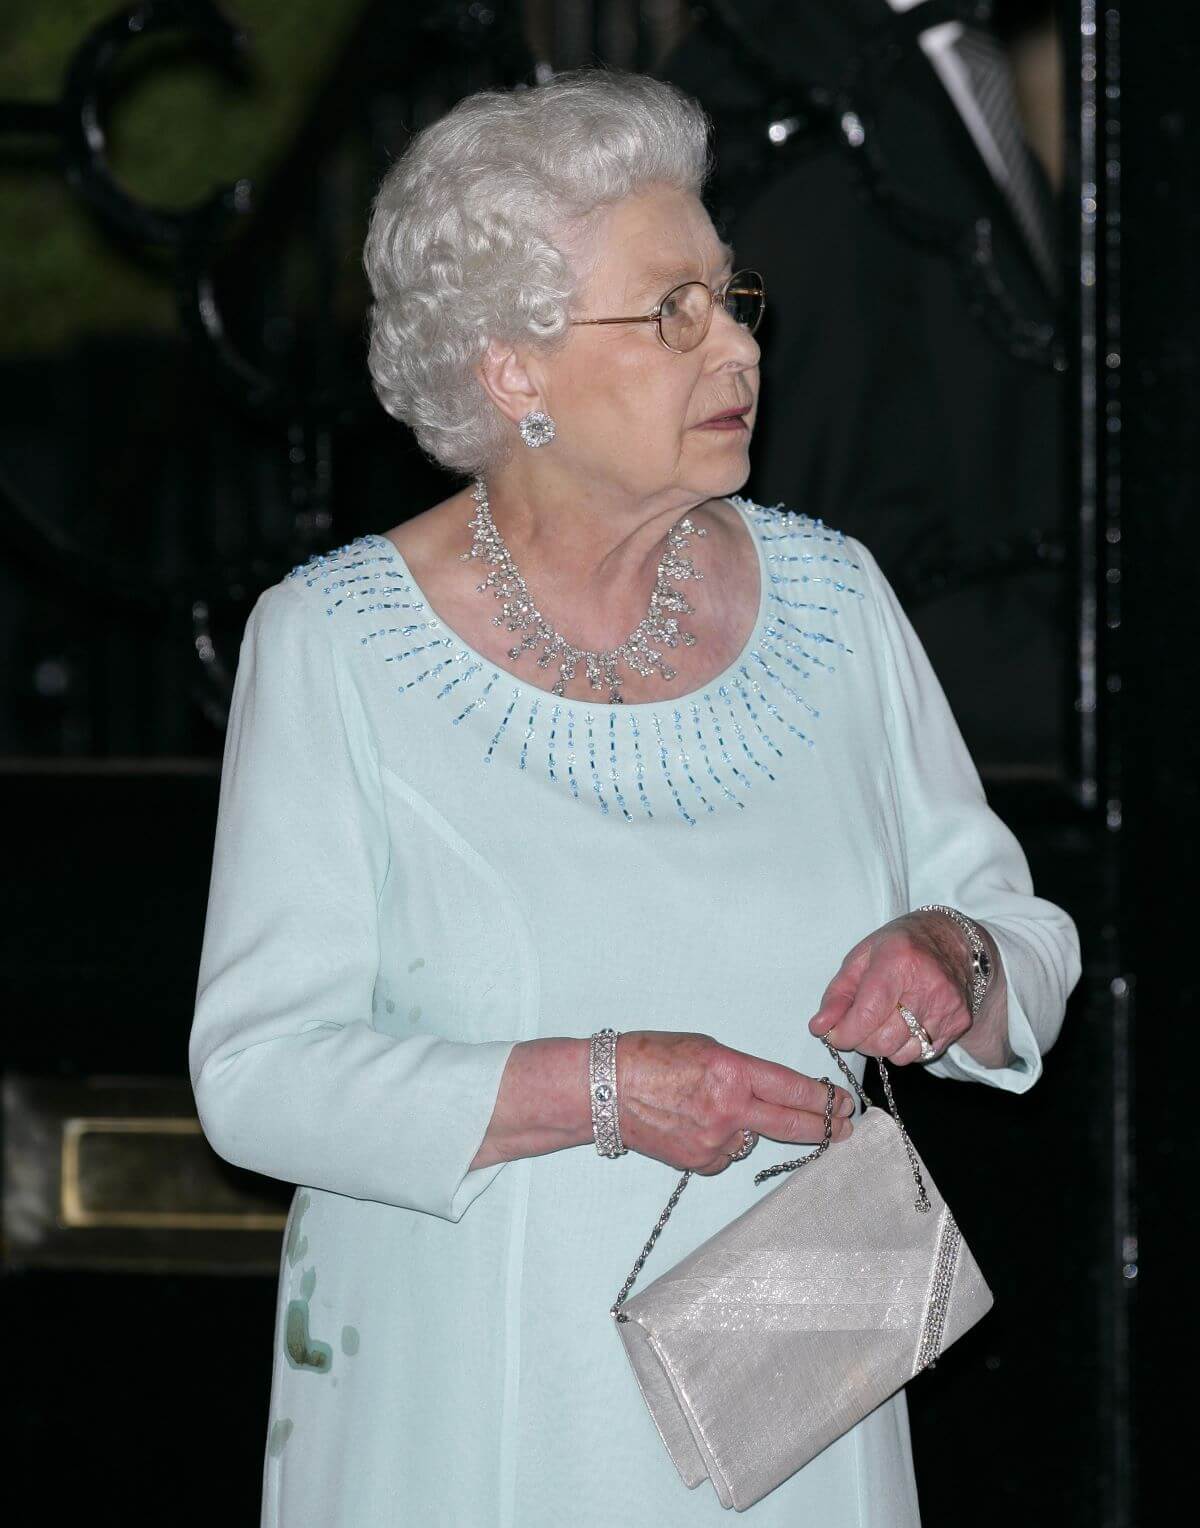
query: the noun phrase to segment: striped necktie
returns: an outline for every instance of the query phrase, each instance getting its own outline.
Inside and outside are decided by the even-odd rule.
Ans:
[[[919,33],[920,44],[960,114],[982,158],[1009,205],[1038,268],[1052,291],[1058,282],[1053,230],[1045,215],[1037,186],[1031,153],[1022,131],[1009,60],[1001,44],[989,32],[957,22],[945,22]]]

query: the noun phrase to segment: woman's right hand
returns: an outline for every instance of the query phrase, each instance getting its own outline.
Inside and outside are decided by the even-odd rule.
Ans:
[[[723,1171],[743,1145],[743,1129],[786,1143],[818,1143],[823,1139],[827,1091],[825,1083],[784,1066],[730,1048],[705,1034],[652,1031],[621,1032],[617,1045],[617,1093],[621,1138],[627,1148],[679,1168],[710,1176]],[[836,1086],[832,1138],[837,1141],[850,1135],[853,1100],[846,1090]]]

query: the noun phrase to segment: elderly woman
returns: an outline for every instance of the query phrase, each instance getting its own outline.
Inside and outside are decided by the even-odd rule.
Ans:
[[[704,1174],[663,1236],[663,1269],[731,1220],[756,1198],[749,1169],[787,1158],[823,1135],[827,1035],[860,1073],[869,1055],[1019,1092],[1034,1084],[1080,967],[1070,919],[1033,895],[1022,850],[989,808],[927,658],[868,551],[824,524],[734,497],[747,476],[758,391],[762,278],[738,266],[701,205],[707,124],[696,104],[654,80],[585,71],[530,89],[474,95],[418,136],[380,188],[365,251],[374,295],[370,363],[380,400],[466,486],[402,525],[316,558],[261,596],[247,627],[229,732],[192,1055],[195,1092],[207,1137],[231,1162],[298,1184],[283,1245],[263,1522],[291,1527],[682,1528],[725,1520],[714,1493],[684,1489],[639,1396],[608,1308],[681,1168]],[[905,1528],[919,1519],[902,1392],[750,1509],[757,1524]],[[615,1095],[593,1114],[590,1069],[603,1063],[615,1029]],[[850,1094],[837,1089],[832,1149],[852,1131]]]

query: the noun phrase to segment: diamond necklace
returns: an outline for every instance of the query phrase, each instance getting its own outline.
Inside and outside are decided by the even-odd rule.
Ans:
[[[493,625],[524,634],[519,644],[508,649],[508,658],[515,660],[540,645],[544,650],[535,662],[544,670],[557,661],[560,673],[551,690],[559,697],[582,664],[592,689],[609,688],[609,704],[622,703],[619,662],[646,678],[655,673],[668,682],[677,674],[660,649],[695,645],[695,636],[680,630],[677,615],[694,613],[694,606],[670,583],[702,578],[687,552],[688,538],[708,534],[686,516],[669,529],[646,616],[621,645],[603,652],[578,648],[551,627],[535,606],[526,585],[492,518],[484,479],[477,478],[473,493],[478,510],[468,523],[474,534],[471,550],[462,554],[462,560],[481,559],[493,569],[476,589],[483,593],[490,589],[503,604],[502,613],[493,617]]]

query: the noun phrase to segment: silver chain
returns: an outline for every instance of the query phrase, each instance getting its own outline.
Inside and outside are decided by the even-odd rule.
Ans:
[[[506,654],[514,661],[540,645],[544,649],[536,661],[540,669],[558,663],[559,673],[552,692],[560,696],[581,665],[593,690],[609,689],[609,704],[621,703],[621,678],[616,669],[621,662],[645,678],[656,673],[666,682],[677,675],[661,650],[696,644],[695,636],[680,629],[678,615],[695,613],[694,608],[672,583],[701,578],[686,550],[690,536],[704,537],[708,532],[685,517],[669,529],[646,616],[624,642],[609,651],[580,649],[557,632],[541,615],[492,518],[484,479],[477,478],[473,494],[478,509],[468,525],[474,533],[471,549],[462,555],[463,560],[480,559],[493,569],[476,589],[480,593],[490,589],[503,604],[502,613],[492,618],[494,625],[525,634]]]
[[[688,1183],[693,1173],[689,1170],[684,1172],[661,1213],[652,1232],[621,1289],[610,1311],[618,1322],[627,1322],[629,1318],[620,1309],[628,1295]]]
[[[831,1146],[833,1114],[836,1097],[834,1083],[827,1077],[821,1077],[821,1082],[828,1088],[824,1113],[824,1131],[823,1138],[815,1150],[802,1157],[778,1163],[756,1172],[754,1182],[756,1186],[772,1177],[805,1166],[819,1158]]]
[[[609,1311],[618,1323],[628,1323],[629,1316],[621,1309],[678,1202],[692,1175],[690,1170],[684,1172],[661,1213],[654,1228]],[[899,1130],[909,1161],[917,1191],[914,1207],[919,1213],[927,1213],[931,1208],[915,1149],[898,1114],[886,1066],[880,1056],[877,1063],[889,1110]],[[824,1115],[824,1135],[816,1149],[802,1157],[775,1164],[756,1173],[754,1180],[756,1185],[774,1176],[800,1168],[814,1161],[825,1153],[831,1144],[835,1089],[829,1077],[822,1077],[827,1093]],[[835,1047],[826,1039],[824,1043],[851,1084],[864,1110],[872,1106],[860,1083]]]
[[[917,1154],[896,1107],[887,1067],[882,1057],[877,1057],[876,1061],[890,1112],[897,1126],[909,1161],[917,1192],[914,1208],[921,1213],[928,1213],[932,1207],[924,1183]],[[827,1046],[845,1074],[852,1082],[865,1110],[869,1103],[860,1085],[840,1054],[826,1041]]]

